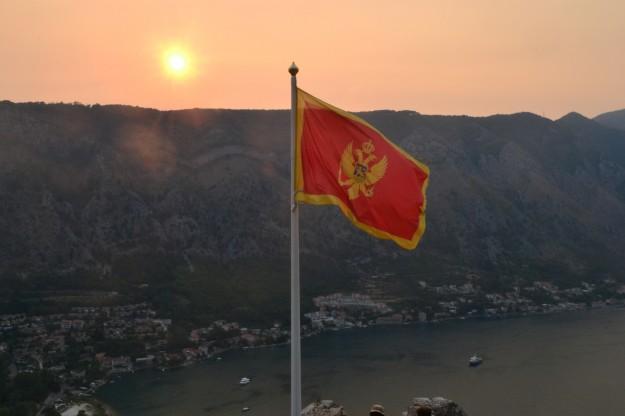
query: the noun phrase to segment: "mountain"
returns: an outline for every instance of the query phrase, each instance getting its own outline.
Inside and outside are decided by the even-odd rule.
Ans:
[[[625,109],[604,113],[599,115],[594,118],[595,121],[606,126],[618,129],[625,131]]]
[[[114,291],[130,298],[147,298],[193,315],[228,313],[243,316],[280,316],[288,310],[289,238],[288,178],[289,168],[289,115],[287,111],[239,110],[206,110],[160,111],[136,107],[30,103],[18,104],[0,102],[0,300],[40,306],[45,299]],[[392,274],[383,287],[388,293],[409,294],[421,279],[432,282],[462,282],[468,275],[481,277],[483,285],[499,286],[521,279],[544,279],[563,283],[607,278],[623,279],[625,235],[625,134],[574,113],[554,122],[530,113],[473,118],[464,116],[428,116],[408,111],[376,111],[359,114],[414,156],[431,167],[431,180],[428,192],[427,230],[418,249],[406,252],[389,242],[376,240],[352,227],[334,207],[302,207],[302,281],[305,301],[315,294],[356,287],[361,276]]]

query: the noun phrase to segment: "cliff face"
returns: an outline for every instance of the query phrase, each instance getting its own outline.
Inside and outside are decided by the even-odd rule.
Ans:
[[[191,110],[167,112],[131,107],[1,103],[0,111],[0,276],[30,280],[34,276],[72,277],[74,284],[115,286],[181,279],[175,284],[190,287],[207,276],[226,275],[240,280],[223,282],[209,290],[225,293],[236,287],[284,285],[287,294],[288,255],[288,111]],[[621,253],[625,242],[625,134],[578,116],[567,117],[555,122],[527,113],[480,118],[425,116],[412,112],[375,111],[361,115],[431,168],[426,234],[418,250],[404,253],[391,243],[375,240],[353,228],[333,207],[303,207],[301,218],[305,287],[336,284],[336,277],[383,271],[396,273],[407,288],[419,279],[454,279],[470,272],[506,279],[520,277],[620,277],[625,261]]]

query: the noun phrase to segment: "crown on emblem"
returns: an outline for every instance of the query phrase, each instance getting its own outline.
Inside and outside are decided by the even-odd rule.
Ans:
[[[373,144],[372,140],[369,140],[362,145],[362,149],[366,154],[370,154],[374,152],[375,151],[375,147]]]

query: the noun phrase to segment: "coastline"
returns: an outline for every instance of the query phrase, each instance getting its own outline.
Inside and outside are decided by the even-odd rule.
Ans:
[[[325,328],[321,330],[308,331],[302,334],[302,339],[314,337],[326,332],[340,332],[350,330],[366,329],[372,327],[389,327],[405,325],[434,325],[446,322],[473,320],[504,320],[535,316],[544,316],[605,309],[616,309],[625,308],[625,302],[606,304],[605,305],[588,307],[578,307],[569,309],[518,313],[509,313],[486,316],[482,315],[478,316],[459,316],[442,318],[434,320],[422,322],[417,320],[402,321],[401,323],[374,323],[359,327],[358,326]],[[248,346],[234,346],[220,350],[207,357],[188,361],[182,364],[177,365],[138,369],[131,373],[153,370],[168,371],[193,365],[197,363],[214,360],[223,354],[232,351],[258,349],[270,348],[283,346],[291,344],[289,339],[285,342]],[[106,385],[111,380],[106,379]]]
[[[401,325],[393,324],[375,324],[364,327],[338,328],[312,331],[302,335],[302,338],[310,338],[326,332],[342,332],[351,329],[364,329],[374,327],[387,327],[416,325],[435,325],[448,322],[461,321],[498,320],[508,320],[536,316],[547,316],[571,313],[574,312],[589,312],[599,310],[621,309],[625,307],[625,303],[616,303],[590,307],[562,310],[525,313],[505,314],[494,316],[475,316],[467,317],[463,316],[453,317],[426,322],[412,321],[403,322]],[[203,362],[216,360],[222,354],[233,351],[239,351],[280,347],[290,344],[290,342],[283,342],[283,343],[249,346],[241,346],[233,347],[222,350],[206,358],[194,360],[181,365],[163,368],[151,368],[136,370],[136,372],[155,371],[168,371],[196,365]],[[105,416],[120,416],[109,403],[100,398],[96,398],[92,396],[93,400],[99,402],[106,410]],[[126,375],[132,376],[135,372]],[[107,379],[107,385],[111,379]],[[98,388],[93,393],[97,393]]]
[[[361,331],[331,331],[303,341],[304,360],[303,403],[328,398],[336,400],[356,414],[365,414],[373,401],[382,403],[391,414],[401,414],[400,405],[406,397],[448,397],[461,404],[471,414],[495,414],[513,409],[509,416],[552,416],[557,408],[568,407],[567,397],[583,396],[587,390],[593,391],[592,403],[622,388],[616,377],[625,360],[622,350],[625,335],[622,330],[625,308],[598,308],[570,313],[520,317],[508,320],[484,319],[440,323],[435,325],[389,325],[367,328]],[[239,415],[243,407],[250,407],[255,415],[287,414],[289,400],[288,379],[289,347],[231,351],[220,362],[208,361],[166,374],[150,371],[126,377],[98,392],[97,397],[109,402],[123,416],[152,416],[170,414],[200,414],[207,408],[213,416]],[[484,364],[476,369],[467,366],[467,358],[476,351],[484,358]],[[605,414],[614,414],[615,400],[602,405]],[[248,386],[238,386],[242,375],[254,380]],[[595,413],[582,413],[574,406],[566,411],[573,416]],[[625,406],[625,398],[619,398],[618,407]],[[510,395],[511,386],[519,393]],[[597,363],[597,355],[602,357],[602,363]],[[584,378],[575,383],[576,375]]]

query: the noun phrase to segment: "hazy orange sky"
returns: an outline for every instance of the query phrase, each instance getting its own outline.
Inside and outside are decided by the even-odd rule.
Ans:
[[[288,67],[294,59],[300,68],[299,86],[346,110],[409,109],[428,114],[459,114],[480,115],[529,111],[554,118],[574,110],[589,116],[625,107],[625,0],[463,1],[268,1],[138,1],[0,0],[0,99],[49,102],[118,103],[168,109],[196,107],[211,108],[286,108],[290,105]],[[162,54],[175,44],[189,53],[192,73],[183,79],[172,79],[163,69]]]

